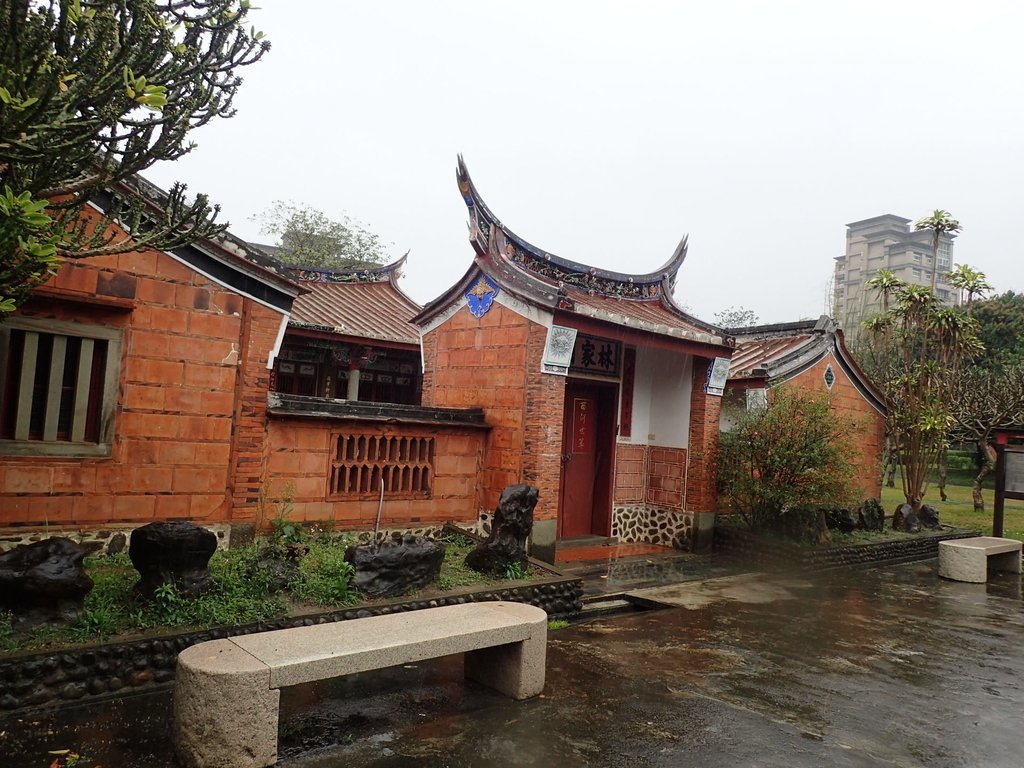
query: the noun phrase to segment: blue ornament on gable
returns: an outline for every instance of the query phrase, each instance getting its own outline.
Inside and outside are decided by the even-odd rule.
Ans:
[[[471,314],[476,318],[480,318],[491,308],[494,299],[498,294],[500,290],[499,286],[486,275],[481,273],[476,281],[464,294]]]

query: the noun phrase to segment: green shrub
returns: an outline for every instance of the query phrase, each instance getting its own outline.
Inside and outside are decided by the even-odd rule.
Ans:
[[[818,507],[840,507],[850,505],[854,495],[853,484],[854,470],[850,457],[856,453],[855,440],[863,429],[833,407],[830,397],[822,393],[781,386],[771,389],[767,408],[733,413],[735,427],[721,434],[718,453],[718,481],[723,500],[753,529],[770,530],[793,537],[795,530],[806,530],[816,516]]]
[[[297,597],[323,605],[352,603],[358,601],[358,594],[354,586],[354,567],[344,560],[346,540],[329,540],[325,541],[315,541],[308,545],[308,550],[298,563],[298,574],[290,586]]]

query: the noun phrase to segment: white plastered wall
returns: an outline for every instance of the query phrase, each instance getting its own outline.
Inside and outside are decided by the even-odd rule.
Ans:
[[[637,349],[636,365],[634,381],[632,435],[628,442],[663,447],[686,448],[688,444],[692,382],[692,356],[675,353],[660,349],[642,347]]]

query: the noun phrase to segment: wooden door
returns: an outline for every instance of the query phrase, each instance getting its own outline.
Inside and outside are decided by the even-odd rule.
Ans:
[[[559,535],[563,538],[595,534],[606,535],[610,516],[609,500],[611,465],[610,447],[613,439],[615,389],[595,384],[580,383],[569,381],[566,388],[563,437],[562,475],[559,521]]]

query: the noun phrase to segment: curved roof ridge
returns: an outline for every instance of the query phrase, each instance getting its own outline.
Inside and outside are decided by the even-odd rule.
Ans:
[[[560,283],[583,290],[624,299],[651,300],[670,292],[677,273],[687,253],[687,236],[683,237],[668,261],[655,271],[643,274],[629,274],[599,268],[559,257],[535,246],[511,231],[498,219],[483,201],[470,176],[463,157],[459,154],[457,172],[458,187],[470,212],[471,226],[471,239],[483,253],[491,249],[492,230],[500,231],[505,244],[499,257],[522,271],[530,273],[556,285]]]
[[[398,288],[396,280],[411,251],[407,251],[396,260],[384,265],[370,265],[358,268],[337,270],[317,267],[288,266],[284,267],[293,279],[306,282],[370,283],[391,281]]]

